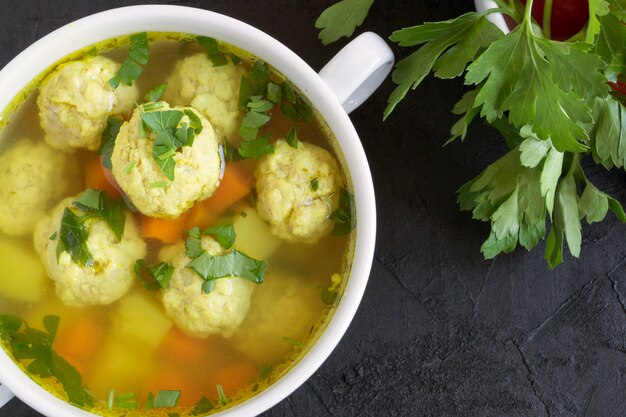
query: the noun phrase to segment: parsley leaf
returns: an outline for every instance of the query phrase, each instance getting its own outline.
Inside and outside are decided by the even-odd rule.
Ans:
[[[67,252],[70,256],[73,262],[82,266],[92,267],[95,261],[87,245],[88,233],[87,228],[83,221],[69,208],[65,208],[63,214],[61,221],[61,226],[59,232],[59,241],[57,247],[57,259],[62,252]]]
[[[214,67],[223,66],[228,64],[228,60],[225,54],[220,50],[218,41],[214,38],[203,36],[197,36],[196,39],[197,41],[207,54],[211,60]]]
[[[106,222],[116,237],[119,243],[123,237],[126,219],[124,208],[120,202],[109,197],[105,191],[100,191],[92,189],[87,189],[74,202],[74,206],[84,211],[95,215]]]
[[[275,150],[275,146],[270,143],[271,139],[272,139],[270,135],[265,135],[253,140],[245,140],[241,142],[238,152],[242,157],[248,158],[252,158],[257,159],[267,154],[272,154]]]
[[[44,316],[43,323],[45,331],[30,328],[26,322],[17,317],[9,315],[0,315],[0,338],[6,342],[16,360],[29,361],[27,368],[30,373],[45,378],[53,377],[58,380],[66,394],[69,402],[80,407],[94,407],[93,397],[83,382],[80,373],[55,351],[52,347],[56,335],[60,320],[59,316]]]
[[[191,411],[191,415],[195,416],[204,415],[213,409],[213,405],[206,397],[202,397],[199,402],[195,405]]]
[[[213,236],[224,249],[230,249],[233,245],[236,239],[236,233],[232,223],[228,223],[219,226],[208,228],[202,233],[205,235],[209,235]]]
[[[610,96],[609,97],[596,99],[594,107],[594,116],[595,124],[590,134],[592,142],[592,152],[594,160],[609,169],[615,166],[621,168],[626,168],[626,106]]]
[[[128,55],[120,67],[117,73],[108,83],[114,88],[116,88],[122,83],[129,86],[139,78],[143,70],[143,66],[147,64],[149,60],[149,50],[147,33],[144,32],[130,36],[130,43]]]
[[[111,157],[115,144],[115,140],[124,121],[120,117],[114,116],[109,116],[107,120],[107,125],[101,136],[101,142],[98,154],[103,157],[102,164],[105,168],[112,169]]]
[[[340,196],[339,207],[331,214],[330,219],[334,221],[335,223],[333,230],[333,235],[337,236],[349,234],[354,229],[355,225],[353,219],[353,205],[354,207],[353,197],[343,186],[340,190]]]
[[[206,281],[212,281],[216,279],[236,276],[258,284],[263,282],[267,265],[267,261],[258,261],[237,250],[233,250],[224,255],[216,256],[212,256],[205,252],[190,262],[186,267],[193,270]]]
[[[342,0],[333,5],[328,8],[320,15],[315,24],[316,28],[321,29],[319,37],[325,45],[332,43],[344,36],[348,37],[352,35],[357,27],[363,23],[374,0]]]
[[[168,263],[162,262],[151,266],[147,266],[144,259],[139,259],[135,262],[134,271],[137,277],[145,288],[151,291],[153,291],[166,288],[174,271],[174,267]]]
[[[151,103],[158,102],[162,97],[168,85],[167,81],[155,87],[149,91],[144,95],[144,101],[147,103]],[[144,109],[145,111],[145,106]]]
[[[299,144],[299,142],[297,134],[297,130],[295,127],[290,129],[286,136],[286,140],[287,144],[293,148],[297,149]]]

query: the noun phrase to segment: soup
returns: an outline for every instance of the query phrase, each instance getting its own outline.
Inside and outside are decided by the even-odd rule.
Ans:
[[[291,83],[256,57],[214,39],[181,34],[149,33],[108,41],[76,53],[33,82],[3,115],[0,136],[0,332],[3,347],[30,376],[54,394],[86,410],[103,415],[203,415],[229,407],[262,391],[298,361],[322,330],[338,299],[350,268],[354,223],[350,181],[328,129],[307,101]]]

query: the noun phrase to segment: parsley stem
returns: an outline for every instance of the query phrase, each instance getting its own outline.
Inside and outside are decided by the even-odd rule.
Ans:
[[[551,15],[553,3],[553,0],[545,0],[544,8],[543,13],[543,30],[546,37],[546,38],[551,39]]]
[[[524,17],[524,21],[527,25],[528,24],[532,21],[532,12],[533,0],[528,0],[526,3]]]

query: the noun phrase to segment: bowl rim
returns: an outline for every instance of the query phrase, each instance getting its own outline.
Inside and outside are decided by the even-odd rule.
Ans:
[[[220,416],[248,416],[263,412],[287,397],[308,379],[322,364],[336,347],[354,316],[364,293],[373,261],[376,233],[376,210],[373,182],[364,150],[354,126],[334,94],[313,69],[287,47],[269,35],[239,20],[207,10],[175,5],[139,5],[106,10],[69,23],[38,40],[9,62],[0,72],[0,90],[6,93],[0,96],[0,112],[4,110],[14,97],[33,79],[50,66],[73,52],[104,40],[139,32],[177,32],[211,36],[246,50],[259,57],[283,74],[304,93],[323,118],[335,137],[347,166],[353,187],[357,216],[352,267],[341,299],[322,333],[312,347],[279,379],[266,389],[241,403],[213,415]],[[40,386],[15,364],[4,350],[0,348],[0,373],[3,383],[19,397],[39,412],[52,417],[94,415],[62,400]]]

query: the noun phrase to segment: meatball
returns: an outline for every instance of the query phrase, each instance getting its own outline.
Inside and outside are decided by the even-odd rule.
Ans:
[[[87,245],[95,261],[92,267],[82,266],[75,263],[67,251],[62,252],[57,256],[58,237],[52,238],[59,232],[64,209],[71,206],[76,197],[71,197],[64,200],[36,225],[34,240],[35,249],[40,256],[49,276],[55,283],[57,295],[65,305],[74,306],[107,305],[117,300],[127,293],[134,281],[133,267],[136,260],[145,256],[146,246],[138,234],[132,215],[127,212],[124,235],[120,243],[104,220],[93,218],[87,221],[88,236]]]
[[[168,80],[168,87],[164,96],[165,100],[177,105],[191,105],[203,113],[210,121],[221,136],[231,138],[237,134],[243,115],[239,108],[239,91],[241,79],[245,72],[242,66],[230,64],[214,67],[211,61],[205,53],[199,53],[178,62],[172,74]]]
[[[81,61],[70,62],[61,66],[44,81],[37,101],[41,125],[45,132],[45,140],[52,146],[67,151],[77,148],[85,148],[96,151],[100,145],[101,135],[106,126],[108,114],[128,113],[138,99],[137,87],[121,85],[115,90],[108,82],[115,75],[120,65],[107,58],[98,56]]]
[[[229,337],[245,318],[249,308],[250,300],[255,284],[239,277],[221,278],[214,281],[214,288],[209,294],[201,292],[204,280],[191,269],[185,267],[191,260],[186,256],[184,242],[174,245],[163,249],[160,254],[160,260],[172,264],[175,269],[167,287],[163,292],[162,300],[167,314],[178,326],[182,330],[195,337],[205,337],[216,334]],[[223,250],[215,240],[208,236],[203,236],[201,243],[203,248],[209,254],[215,256],[223,254]]]
[[[190,208],[197,202],[211,196],[219,184],[223,170],[223,161],[221,145],[209,121],[199,115],[203,128],[201,133],[196,135],[192,147],[184,146],[174,155],[175,166],[173,182],[167,178],[153,156],[155,134],[151,132],[144,138],[140,138],[139,130],[141,109],[136,109],[130,121],[123,124],[117,137],[112,157],[112,172],[117,182],[138,210],[148,216],[162,218],[175,218]],[[180,123],[190,123],[186,114]],[[168,109],[169,105],[165,104],[158,111]],[[188,109],[197,114],[196,110],[189,108]]]
[[[32,233],[38,220],[42,218],[52,206],[59,202],[62,198],[75,191],[69,180],[76,177],[78,173],[78,165],[72,156],[56,151],[44,142],[37,142],[27,139],[21,139],[0,155],[0,224],[0,231],[10,235],[24,235]]]
[[[303,282],[301,277],[290,276],[284,273],[273,273],[267,275],[263,284],[257,289],[252,298],[250,310],[247,318],[232,337],[234,345],[240,352],[259,363],[273,363],[281,359],[293,346],[283,340],[285,336],[304,343],[311,328],[321,314],[323,308],[319,291]]]
[[[276,142],[275,152],[260,159],[256,169],[258,201],[257,208],[261,217],[270,223],[273,233],[283,239],[290,241],[301,241],[311,243],[328,234],[332,228],[332,222],[329,217],[338,204],[338,192],[342,181],[337,163],[330,153],[319,147],[301,141],[296,149],[282,140]]]

